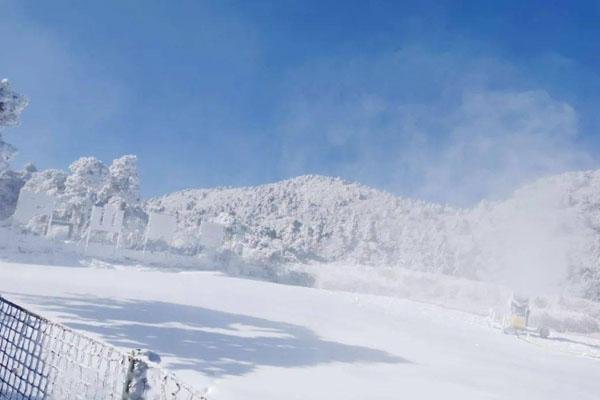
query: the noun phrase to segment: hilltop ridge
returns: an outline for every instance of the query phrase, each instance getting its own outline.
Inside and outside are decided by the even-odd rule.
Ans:
[[[464,209],[400,197],[356,183],[326,176],[308,175],[253,187],[186,190],[148,200],[145,208],[175,215],[190,241],[194,231],[204,221],[213,219],[227,226],[228,233],[223,248],[245,259],[272,262],[345,262],[354,264],[395,266],[426,272],[439,272],[455,276],[486,280],[498,280],[509,283],[513,280],[528,280],[527,285],[553,285],[566,279],[586,292],[587,297],[599,298],[595,283],[599,278],[598,260],[600,236],[600,170],[567,173],[538,180],[517,190],[508,199],[493,202],[483,201],[472,208]]]

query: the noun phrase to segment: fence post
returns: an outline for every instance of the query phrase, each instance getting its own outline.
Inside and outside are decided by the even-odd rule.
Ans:
[[[128,356],[128,360],[129,364],[123,390],[122,400],[143,400],[146,398],[146,394],[148,387],[148,381],[147,372],[149,367],[147,363],[140,358],[142,354],[140,349],[136,349],[131,351]]]

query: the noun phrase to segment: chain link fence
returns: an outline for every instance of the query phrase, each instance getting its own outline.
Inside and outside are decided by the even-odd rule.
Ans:
[[[104,400],[109,399],[132,400],[207,400],[203,396],[190,387],[177,380],[175,376],[145,360],[139,352],[133,351],[127,354],[111,346],[83,335],[71,329],[40,316],[0,296],[0,400],[39,400],[43,399],[78,400]]]

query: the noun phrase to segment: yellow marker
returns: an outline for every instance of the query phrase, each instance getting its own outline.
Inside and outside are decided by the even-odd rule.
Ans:
[[[516,315],[512,315],[511,320],[511,324],[512,328],[517,329],[526,329],[527,324],[525,318],[521,316]]]

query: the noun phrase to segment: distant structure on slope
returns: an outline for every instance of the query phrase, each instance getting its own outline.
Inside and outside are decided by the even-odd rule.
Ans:
[[[39,193],[31,192],[21,188],[18,199],[16,208],[13,217],[14,221],[22,225],[27,225],[34,219],[38,217],[43,218],[47,225],[44,233],[47,233],[52,221],[52,217],[55,206],[55,200],[50,196],[44,193]]]

